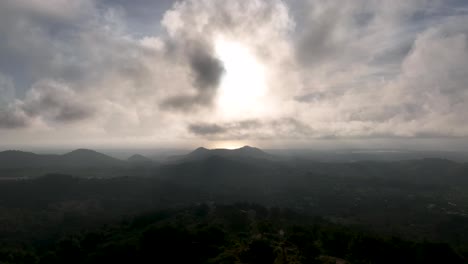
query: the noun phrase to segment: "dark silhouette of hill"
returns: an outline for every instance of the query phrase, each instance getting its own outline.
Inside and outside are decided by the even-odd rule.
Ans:
[[[198,148],[186,155],[172,157],[171,160],[181,162],[193,161],[202,160],[215,156],[232,159],[241,159],[270,160],[274,160],[275,158],[273,155],[269,154],[258,148],[247,146],[237,149],[207,149],[203,147]]]
[[[154,163],[153,160],[150,159],[144,156],[139,154],[135,154],[128,158],[127,161],[133,164],[149,164]]]
[[[65,166],[82,167],[103,167],[124,166],[125,162],[95,151],[86,149],[78,149],[61,156],[61,160]]]
[[[85,168],[94,167],[121,167],[125,165],[125,162],[92,150],[83,149],[79,149],[62,155],[41,155],[29,152],[15,151],[8,151],[0,152],[0,169],[18,169],[41,168],[59,168],[70,167],[77,168],[81,167]]]
[[[34,153],[12,150],[0,152],[0,168],[27,168],[44,167],[59,163],[60,157],[59,155],[39,155]]]

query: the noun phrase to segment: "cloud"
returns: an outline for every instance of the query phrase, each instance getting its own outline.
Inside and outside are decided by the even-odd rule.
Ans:
[[[192,71],[195,75],[195,86],[199,88],[202,92],[200,93],[203,94],[205,90],[209,90],[216,89],[220,82],[222,74],[224,70],[222,62],[211,54],[202,49],[198,49],[193,51],[189,59]]]
[[[458,136],[467,135],[468,127],[463,124],[468,120],[465,114],[468,110],[467,104],[468,98],[468,89],[466,85],[468,81],[468,16],[459,18],[450,18],[436,26],[425,31],[417,37],[411,52],[402,63],[402,73],[394,84],[388,87],[389,93],[403,101],[403,103],[412,105],[420,110],[420,116],[413,120],[420,124],[420,128],[413,128],[415,134],[422,133],[431,134],[444,134],[450,136]]]
[[[14,109],[7,108],[5,109],[0,109],[0,129],[13,129],[22,128],[27,126],[29,122],[29,119],[24,113],[17,109],[13,108]]]
[[[11,78],[5,75],[0,73],[0,129],[13,129],[25,127],[28,123],[28,119],[26,115],[20,110],[15,107],[15,88]]]
[[[224,68],[221,61],[214,56],[214,52],[212,48],[206,44],[206,45],[189,43],[191,44],[189,46],[181,47],[176,47],[184,53],[183,55],[187,61],[190,68],[190,71],[193,76],[193,86],[196,90],[195,95],[178,95],[167,99],[162,105],[162,107],[172,110],[191,110],[195,107],[205,106],[211,106],[216,95],[217,90],[224,72]]]
[[[342,93],[333,92],[323,92],[319,91],[317,92],[313,92],[302,95],[294,96],[294,100],[300,103],[309,103],[318,102],[331,99],[338,96],[342,96]]]
[[[194,134],[202,136],[220,134],[226,132],[226,128],[223,127],[215,124],[193,124],[189,126],[189,131]]]
[[[74,122],[88,118],[92,116],[95,110],[93,105],[89,102],[84,102],[72,89],[65,85],[60,83],[44,81],[33,86],[26,96],[20,107],[28,116],[34,117],[38,116],[53,122],[65,123]]]
[[[9,104],[10,102],[14,100],[15,96],[15,89],[12,79],[0,73],[0,108],[4,106]]]
[[[234,122],[222,123],[218,124],[212,123],[196,123],[188,126],[188,130],[193,134],[197,136],[202,136],[211,140],[263,140],[277,140],[305,138],[310,138],[315,136],[315,131],[308,125],[294,118],[278,118],[280,119],[264,120],[248,119]]]
[[[95,111],[94,107],[89,101],[85,102],[71,89],[67,86],[63,84],[50,81],[43,81],[34,85],[32,89],[27,93],[25,100],[18,100],[1,109],[0,114],[0,128],[17,128],[26,127],[32,124],[34,119],[38,118],[47,123],[66,123],[75,122],[92,117]]]
[[[284,45],[281,34],[285,33],[289,29],[291,21],[288,16],[286,7],[282,1],[232,1],[228,2],[216,1],[199,1],[187,0],[176,4],[163,17],[162,24],[168,33],[169,37],[166,41],[166,45],[169,58],[189,66],[189,71],[192,82],[191,89],[183,90],[163,102],[162,108],[170,110],[196,110],[202,108],[213,108],[221,79],[225,71],[223,64],[216,56],[214,49],[215,39],[220,37],[237,40],[249,46],[254,46],[253,50],[263,56],[269,56],[280,51]]]
[[[340,138],[367,138],[376,137],[389,138],[393,137],[416,138],[425,135],[443,135],[450,137],[468,136],[463,114],[466,97],[466,58],[466,15],[453,16],[457,7],[449,6],[441,7],[441,1],[416,1],[403,3],[399,1],[354,1],[339,6],[332,2],[314,1],[308,5],[311,11],[307,13],[303,23],[310,24],[297,36],[296,49],[298,60],[303,66],[305,84],[300,94],[293,98],[299,103],[295,107],[299,114],[298,119],[313,124],[319,135]],[[329,22],[330,12],[335,14],[335,19]]]
[[[54,1],[8,1],[0,1],[0,102],[0,136],[16,142],[35,139],[49,142],[59,138],[88,138],[96,141],[111,139],[116,141],[175,142],[191,139],[223,140],[240,139],[294,141],[319,139],[376,138],[468,137],[467,103],[468,63],[468,17],[466,2],[437,0],[393,1],[356,0],[343,2],[319,0],[255,0],[251,1],[189,0],[175,2],[138,0],[133,2],[100,0]],[[214,49],[218,38],[247,47],[265,69],[266,91],[250,108],[233,115],[226,115],[219,98],[222,78],[227,72]]]

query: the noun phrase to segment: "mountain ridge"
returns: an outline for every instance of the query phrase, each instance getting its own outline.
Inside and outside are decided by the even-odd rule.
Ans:
[[[240,148],[234,149],[224,149],[222,148],[208,149],[204,147],[200,147],[185,155],[176,156],[172,157],[172,160],[182,162],[202,160],[215,156],[219,156],[224,158],[239,159],[259,159],[270,160],[274,159],[274,156],[261,150],[261,149],[249,146],[246,145]]]
[[[56,168],[65,167],[97,167],[120,166],[124,165],[124,161],[117,159],[96,151],[87,149],[77,149],[62,155],[52,154],[37,154],[32,152],[28,152],[16,150],[8,150],[0,152],[0,168],[14,169],[15,168],[31,168],[58,167]]]
[[[156,162],[147,157],[143,155],[139,154],[135,154],[131,156],[126,160],[126,161],[132,164],[140,165],[153,164]]]

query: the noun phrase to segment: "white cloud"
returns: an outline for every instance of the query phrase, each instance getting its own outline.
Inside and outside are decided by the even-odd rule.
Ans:
[[[189,0],[177,2],[161,19],[161,26],[167,32],[157,35],[136,36],[133,32],[124,9],[91,0],[69,1],[55,0],[45,3],[41,1],[8,1],[0,3],[0,45],[0,105],[0,135],[19,142],[35,133],[35,139],[45,142],[72,137],[84,137],[94,142],[111,138],[126,141],[178,142],[195,139],[255,139],[276,138],[283,141],[326,138],[467,137],[468,65],[468,16],[457,7],[449,8],[440,0],[397,1],[357,0],[344,2],[319,0],[301,1],[261,0],[245,1]],[[268,89],[264,98],[258,100],[258,106],[266,110],[233,118],[220,115],[216,110],[217,91],[223,68],[214,50],[214,42],[219,36],[247,47],[264,66]],[[260,124],[244,126],[254,119]]]

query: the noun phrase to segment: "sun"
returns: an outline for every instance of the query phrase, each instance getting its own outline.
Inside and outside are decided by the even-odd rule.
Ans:
[[[221,37],[215,38],[215,49],[216,55],[222,62],[224,66],[225,72],[220,84],[217,103],[219,111],[226,117],[231,118],[240,118],[246,115],[252,115],[261,111],[263,106],[261,102],[267,91],[265,66],[261,64],[255,55],[247,46],[243,45],[239,42],[229,41]]]
[[[216,141],[218,142],[214,142],[208,146],[211,148],[216,149],[229,149],[231,150],[240,148],[246,145],[249,145],[244,142],[238,141]]]

